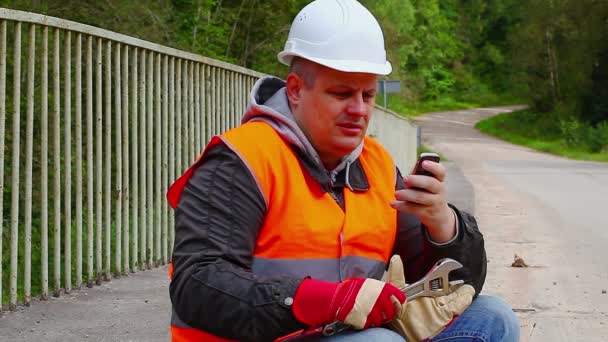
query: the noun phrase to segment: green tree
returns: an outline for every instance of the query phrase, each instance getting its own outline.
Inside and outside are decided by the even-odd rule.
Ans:
[[[414,87],[418,89],[424,99],[436,99],[443,94],[448,94],[452,92],[456,81],[451,69],[463,57],[461,41],[456,37],[457,1],[453,0],[440,1],[436,0],[414,0],[416,24],[413,33],[413,41],[409,50],[410,54],[406,58],[405,73],[413,76],[412,83]]]

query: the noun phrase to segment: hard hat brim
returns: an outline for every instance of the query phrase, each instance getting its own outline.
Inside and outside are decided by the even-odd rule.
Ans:
[[[291,51],[282,51],[277,56],[279,61],[284,65],[291,66],[291,63],[294,57],[298,57],[315,62],[316,63],[338,71],[360,73],[367,73],[379,75],[389,75],[392,71],[392,66],[390,62],[386,61],[384,64],[372,63],[366,61],[354,60],[336,60],[312,57],[306,56],[306,57]]]

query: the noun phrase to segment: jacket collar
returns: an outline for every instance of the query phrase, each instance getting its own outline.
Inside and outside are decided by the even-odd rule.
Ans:
[[[323,169],[319,168],[315,162],[298,148],[291,146],[293,151],[296,153],[301,164],[320,185],[322,190],[326,192],[330,191],[331,188],[342,188],[350,186],[351,189],[356,192],[365,192],[369,190],[369,183],[366,174],[358,157],[350,166],[341,170],[337,173],[333,182],[329,173]],[[347,182],[347,174],[348,176],[348,185]]]

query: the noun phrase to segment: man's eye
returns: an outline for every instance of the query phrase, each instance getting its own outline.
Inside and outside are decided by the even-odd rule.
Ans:
[[[375,101],[375,96],[373,95],[363,95],[363,101],[367,103],[370,103]]]

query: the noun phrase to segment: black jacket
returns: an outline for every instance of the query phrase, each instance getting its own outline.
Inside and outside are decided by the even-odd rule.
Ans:
[[[170,286],[170,294],[174,309],[181,320],[191,326],[222,337],[243,341],[268,341],[306,327],[294,318],[289,303],[302,279],[283,277],[266,278],[254,275],[251,270],[254,249],[259,230],[265,218],[266,207],[264,199],[250,172],[238,156],[224,145],[218,145],[206,155],[184,189],[175,213],[175,241],[173,255],[174,274]],[[486,258],[483,239],[474,217],[453,207],[458,217],[458,236],[451,242],[442,246],[430,242],[426,230],[415,216],[398,212],[398,231],[393,254],[398,253],[403,258],[407,282],[411,283],[422,277],[438,259],[448,257],[459,261],[465,266],[460,270],[452,272],[452,276],[474,286],[478,294],[481,290],[486,276]],[[307,158],[297,151],[302,164],[326,191],[331,191],[342,208],[345,171],[338,174],[333,185],[328,175],[311,165]],[[367,177],[357,160],[350,168],[349,182],[353,188],[368,189]],[[403,184],[401,175],[397,169],[396,189],[403,189]]]

